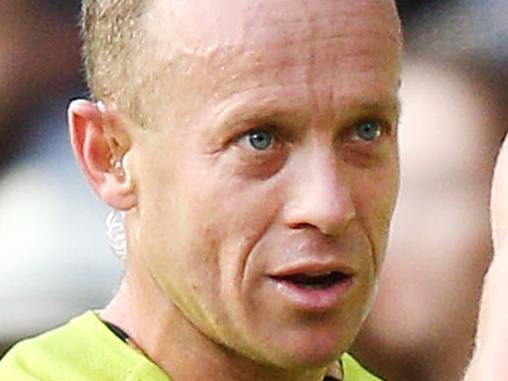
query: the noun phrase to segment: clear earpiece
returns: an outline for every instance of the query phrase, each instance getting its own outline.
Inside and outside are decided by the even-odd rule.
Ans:
[[[125,212],[121,212],[116,210],[111,210],[106,220],[107,233],[109,244],[114,254],[118,257],[123,261],[127,260],[126,259],[127,253],[127,247],[126,232],[124,222],[124,218]]]

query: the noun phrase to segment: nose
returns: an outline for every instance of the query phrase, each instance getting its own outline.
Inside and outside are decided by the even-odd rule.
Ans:
[[[302,158],[295,166],[290,189],[290,197],[284,209],[284,217],[287,225],[292,229],[314,228],[326,235],[336,237],[345,231],[355,217],[356,213],[349,186],[347,176],[341,174],[339,160],[334,153],[329,153],[316,148],[313,153]]]

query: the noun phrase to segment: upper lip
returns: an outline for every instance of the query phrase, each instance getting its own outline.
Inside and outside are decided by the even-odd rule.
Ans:
[[[293,276],[298,274],[317,275],[321,275],[335,272],[350,276],[354,275],[356,273],[352,267],[343,263],[311,261],[300,261],[293,263],[280,266],[269,273],[269,276],[277,278]]]

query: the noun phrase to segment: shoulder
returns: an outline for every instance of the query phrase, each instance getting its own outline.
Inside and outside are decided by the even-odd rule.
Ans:
[[[113,334],[102,322],[94,312],[87,312],[61,327],[37,337],[20,343],[11,350],[0,363],[0,380],[19,381],[73,381],[106,380],[114,381],[150,379],[156,381],[169,381],[162,371],[148,359],[127,345]]]
[[[31,339],[20,342],[9,351],[0,363],[0,379],[12,381],[59,381],[63,379],[70,381],[79,381],[87,379],[99,379],[94,377],[86,378],[97,374],[88,374],[94,369],[89,366],[100,358],[101,347],[100,328],[94,326],[100,322],[93,312],[87,312],[63,326]]]
[[[85,361],[82,355],[86,352],[86,347],[82,346],[86,342],[83,330],[90,320],[94,318],[92,312],[88,312],[63,326],[31,339],[20,342],[9,351],[0,363],[0,379],[15,381],[51,381],[56,380],[63,375],[68,375],[68,370]],[[74,381],[76,377],[68,377],[69,381]]]

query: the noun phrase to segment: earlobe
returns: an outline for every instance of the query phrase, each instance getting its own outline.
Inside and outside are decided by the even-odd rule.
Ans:
[[[91,186],[104,201],[113,208],[119,210],[128,210],[136,206],[137,201],[135,183],[129,171],[126,158],[130,153],[131,143],[127,127],[123,125],[115,115],[116,111],[107,109],[87,100],[76,100],[71,103],[68,110],[69,127],[72,147],[79,164]]]

